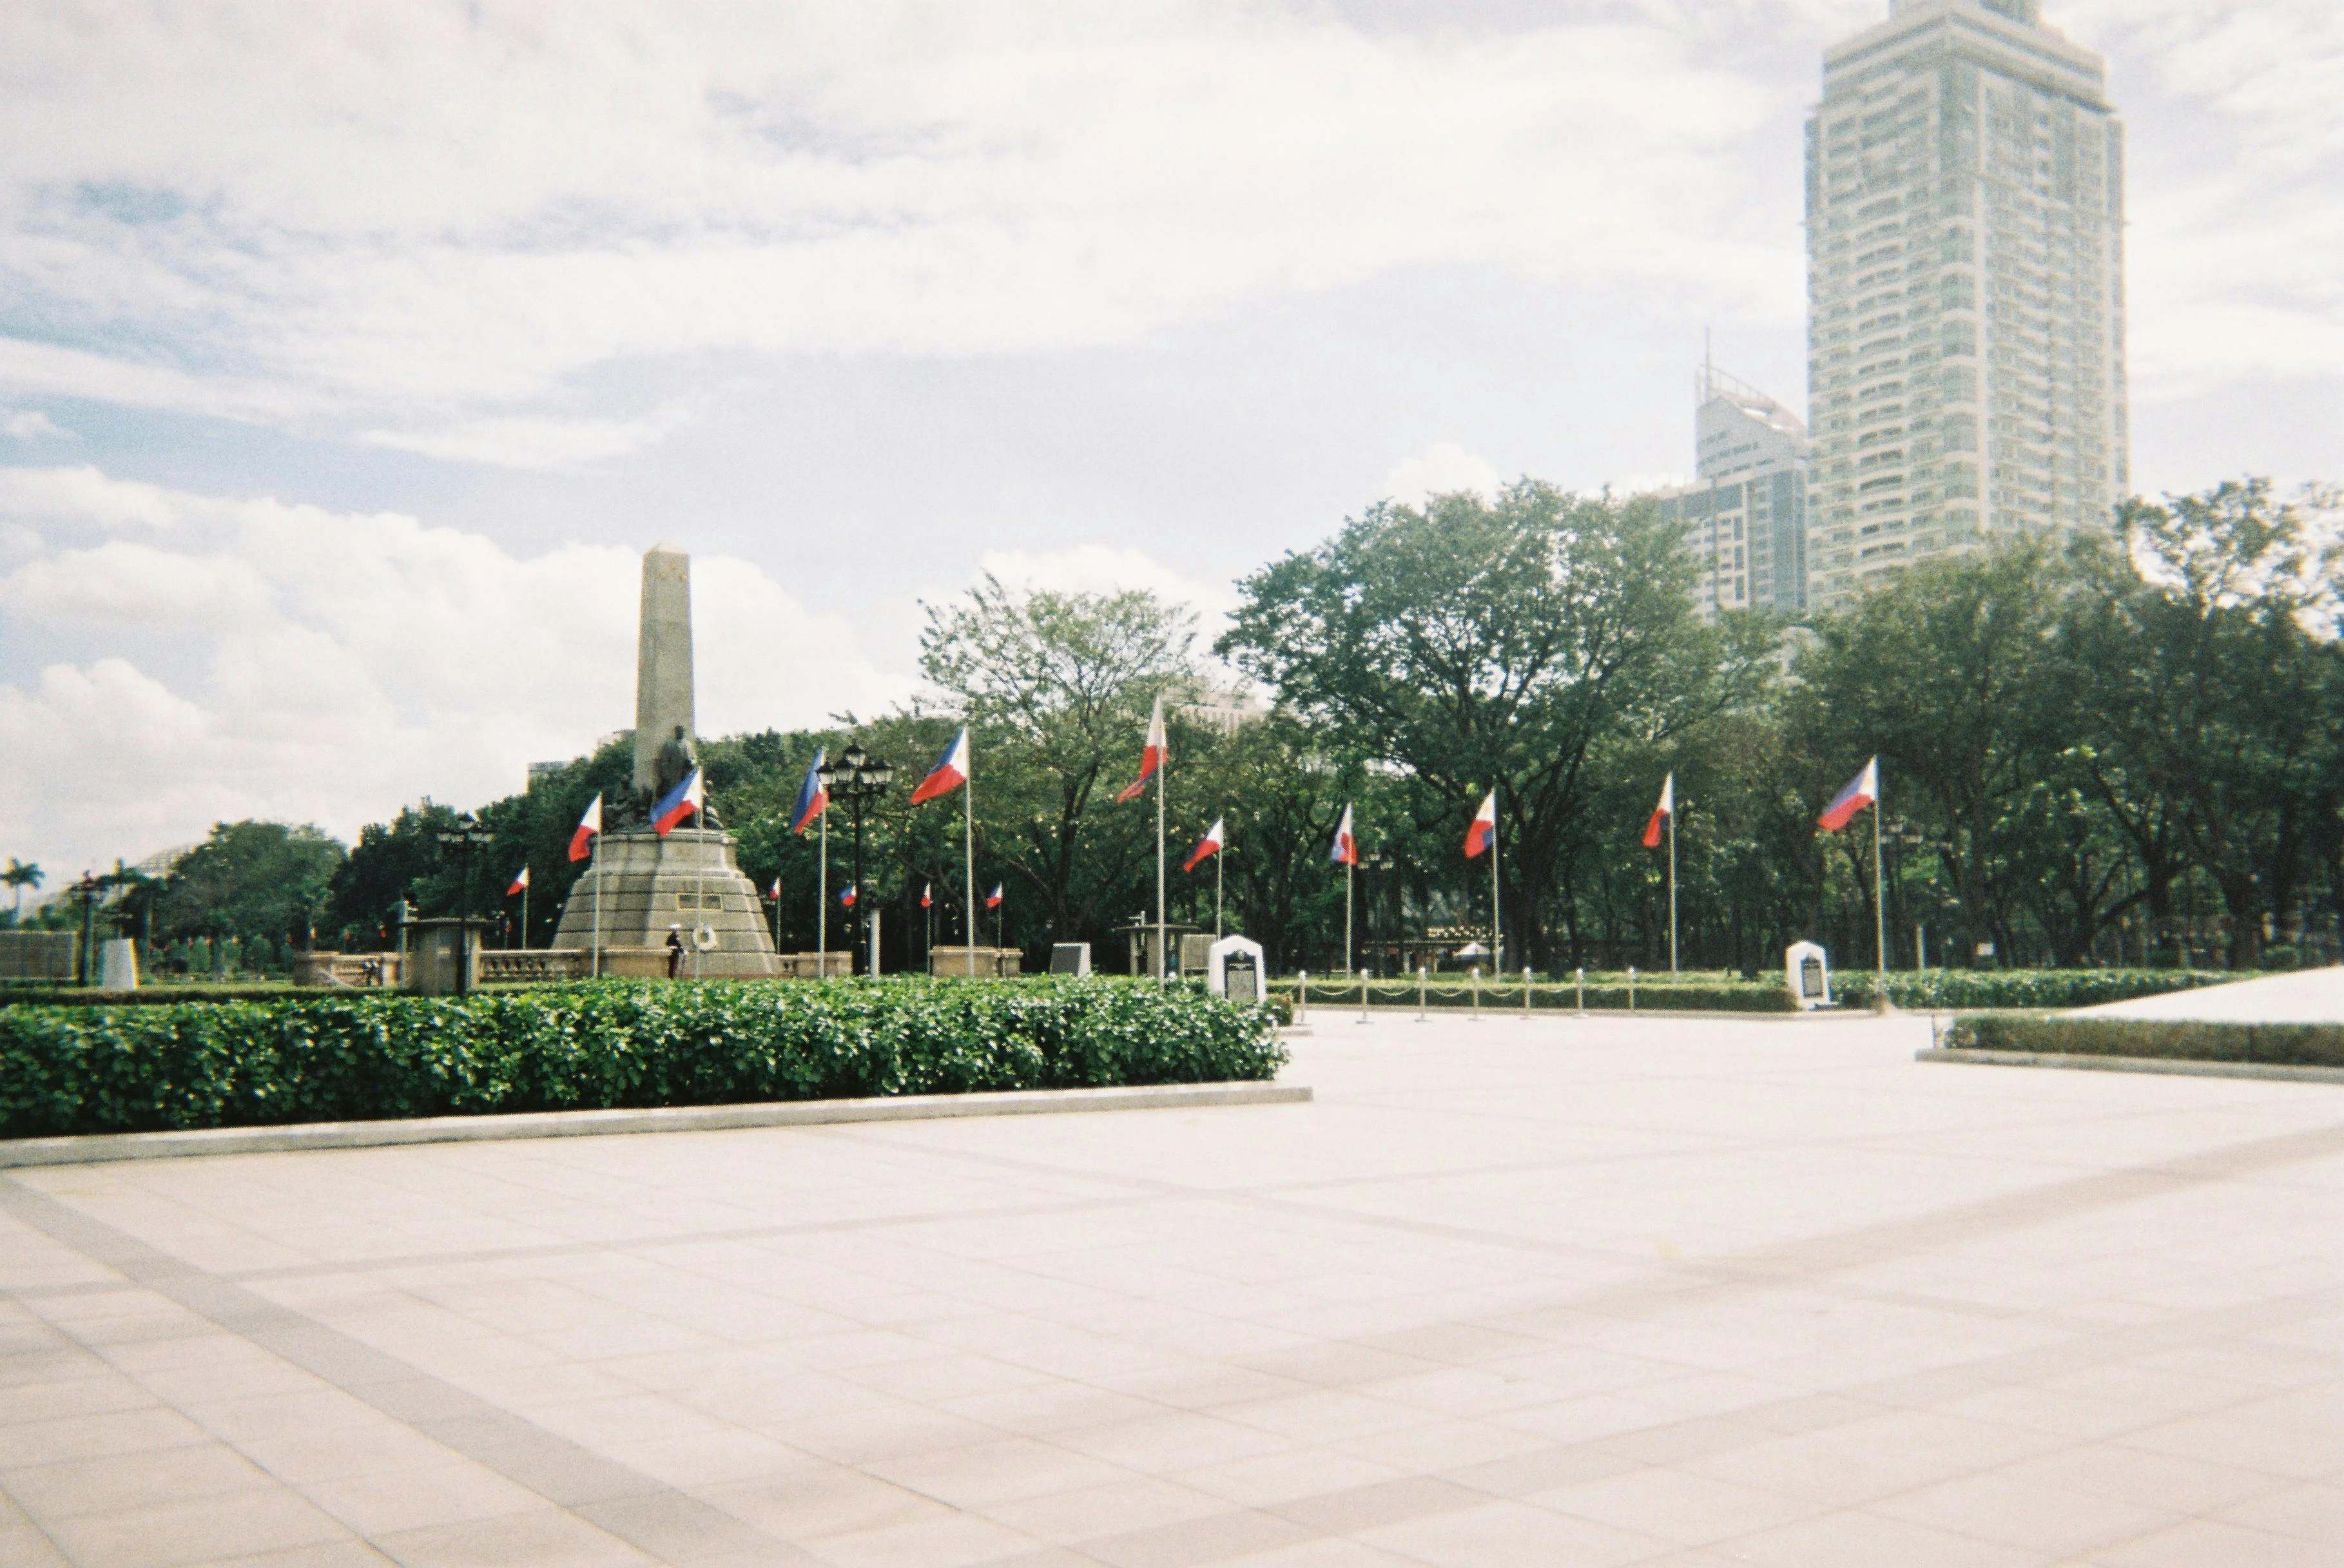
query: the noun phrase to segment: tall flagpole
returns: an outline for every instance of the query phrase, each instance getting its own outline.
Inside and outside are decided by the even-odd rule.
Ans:
[[[1217,942],[1221,939],[1223,933],[1223,899],[1224,885],[1222,861],[1226,852],[1226,845],[1217,848],[1214,856],[1216,870],[1216,917],[1215,936]]]
[[[820,814],[817,918],[817,978],[827,978],[826,951],[827,912],[827,794]]]
[[[973,809],[973,745],[969,750],[969,774],[963,783],[965,814],[965,869],[966,948],[966,977],[975,978],[975,916]]]
[[[1166,780],[1168,770],[1168,759],[1159,758],[1157,770],[1157,962],[1159,985],[1166,983],[1168,959],[1166,906]]]
[[[602,879],[600,873],[600,861],[604,835],[598,829],[594,836],[592,859],[590,869],[594,880],[593,925],[591,975],[599,979],[602,942],[601,932]]]
[[[1354,944],[1353,939],[1353,881],[1356,869],[1356,850],[1346,858],[1346,959],[1345,973],[1348,976],[1353,970]]]
[[[1884,886],[1881,819],[1883,811],[1880,796],[1884,794],[1884,785],[1879,789],[1872,804],[1874,831],[1876,996],[1878,1009],[1884,1011],[1891,1006],[1886,985]]]
[[[1669,855],[1669,896],[1671,970],[1672,977],[1679,974],[1678,942],[1678,913],[1676,872],[1675,823],[1679,804],[1672,799],[1667,823]]]
[[[530,886],[524,883],[523,891],[523,907],[520,946],[525,950],[528,945],[529,926]]]
[[[1499,835],[1493,819],[1490,842],[1491,882],[1491,951],[1493,981],[1503,974],[1502,953]]]

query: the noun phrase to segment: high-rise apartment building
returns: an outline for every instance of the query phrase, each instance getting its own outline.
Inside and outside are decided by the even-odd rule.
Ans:
[[[1808,445],[1805,428],[1791,411],[1753,388],[1705,364],[1696,385],[1695,428],[1698,484],[1664,490],[1657,497],[1663,518],[1687,521],[1686,547],[1702,566],[1694,588],[1695,606],[1706,620],[1725,610],[1763,608],[1793,616],[1807,607]]]
[[[2039,23],[2037,0],[1892,0],[1890,18],[1827,51],[1822,100],[1806,125],[1811,434],[1814,444],[1807,589],[1816,608],[1829,608],[1898,566],[2015,529],[2102,527],[2128,487],[2122,248],[2122,129],[2106,97],[2103,60]]]

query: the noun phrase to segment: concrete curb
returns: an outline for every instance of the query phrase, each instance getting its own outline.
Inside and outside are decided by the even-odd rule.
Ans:
[[[1916,1061],[2216,1077],[2344,1084],[2344,1067],[2024,1052],[1958,1047],[1929,1047],[1916,1052]]]
[[[0,1168],[254,1153],[366,1148],[426,1143],[485,1141],[1076,1112],[1202,1108],[1308,1102],[1313,1098],[1309,1087],[1242,1082],[740,1104],[721,1106],[529,1113],[0,1140]]]

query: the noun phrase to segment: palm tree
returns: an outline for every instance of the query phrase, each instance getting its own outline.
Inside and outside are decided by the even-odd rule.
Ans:
[[[27,886],[37,888],[45,879],[45,874],[37,863],[27,864],[11,857],[5,872],[0,872],[0,882],[13,889],[15,896],[15,913],[20,916],[23,893]]]

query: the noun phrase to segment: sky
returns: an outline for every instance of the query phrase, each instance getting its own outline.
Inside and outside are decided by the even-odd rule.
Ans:
[[[309,821],[345,837],[419,797],[477,805],[631,723],[637,556],[662,541],[693,553],[701,729],[718,734],[883,711],[914,692],[920,610],[980,578],[1061,588],[1147,587],[1195,605],[1209,634],[1246,572],[1322,539],[1374,501],[1536,476],[1575,489],[1643,486],[1691,471],[1692,375],[1703,353],[1795,408],[1804,405],[1801,132],[1826,45],[1884,16],[1887,0],[1170,0],[809,4],[48,4],[0,6],[0,851],[66,876],[193,842],[223,819]],[[2149,494],[2250,473],[2344,480],[2344,10],[2330,0],[2046,0],[2045,22],[2106,56],[2127,135],[2134,477]]]

